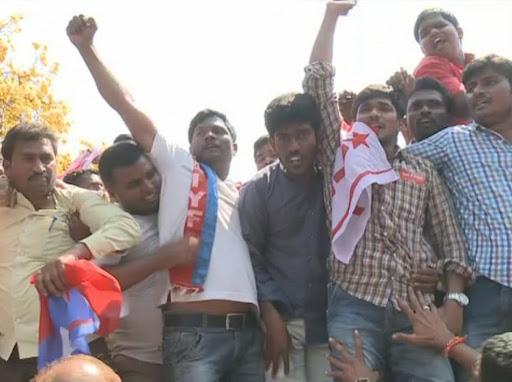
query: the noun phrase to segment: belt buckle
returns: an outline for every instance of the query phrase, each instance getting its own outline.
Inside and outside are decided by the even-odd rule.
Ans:
[[[226,315],[225,328],[227,330],[234,330],[238,329],[235,327],[234,329],[231,325],[231,319],[240,317],[242,320],[242,322],[240,328],[244,328],[243,327],[245,324],[245,314],[235,313],[229,313]]]

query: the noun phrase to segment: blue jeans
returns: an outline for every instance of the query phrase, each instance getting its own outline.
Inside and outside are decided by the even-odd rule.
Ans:
[[[170,327],[166,326],[164,330],[164,366],[167,382],[265,382],[265,376],[263,356],[263,337],[260,328],[246,328],[239,330]]]
[[[485,340],[495,335],[510,331],[512,331],[512,288],[507,287],[480,275],[467,292],[470,302],[464,312],[464,333],[468,336],[467,341],[468,345],[474,348],[479,348]],[[457,382],[470,381],[469,377],[461,368],[457,370]]]
[[[327,319],[329,336],[339,340],[354,354],[353,330],[358,329],[363,341],[363,351],[367,365],[371,368],[378,370],[383,373],[387,368],[391,374],[391,380],[395,382],[454,382],[454,377],[449,361],[438,352],[430,349],[392,341],[390,336],[396,332],[411,332],[412,328],[407,318],[389,303],[386,307],[380,307],[352,296],[336,284],[331,283],[328,288],[328,308]]]

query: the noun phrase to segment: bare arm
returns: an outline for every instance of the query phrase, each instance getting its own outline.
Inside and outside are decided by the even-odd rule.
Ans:
[[[69,23],[67,29],[67,33],[70,40],[78,50],[91,74],[101,95],[108,104],[118,113],[125,123],[136,141],[145,151],[150,152],[157,130],[151,120],[133,104],[131,97],[123,88],[100,59],[93,45],[93,39],[97,29],[94,19],[85,17],[81,15],[74,17]]]
[[[177,241],[168,243],[160,247],[157,254],[118,265],[108,266],[104,266],[104,269],[114,276],[119,281],[122,290],[127,289],[143,280],[155,272],[172,268],[176,266],[194,261],[198,254],[198,240],[192,237],[188,237]]]
[[[333,43],[337,20],[339,16],[346,15],[355,4],[355,1],[328,1],[326,5],[326,9],[324,17],[313,47],[310,58],[310,63],[319,62],[332,63],[333,53]]]

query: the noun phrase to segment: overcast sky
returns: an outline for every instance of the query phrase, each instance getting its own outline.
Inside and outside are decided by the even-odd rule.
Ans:
[[[25,57],[32,41],[39,41],[49,46],[49,58],[59,62],[61,69],[55,84],[57,95],[71,106],[72,131],[69,140],[76,143],[82,137],[94,142],[110,141],[126,129],[117,115],[104,104],[79,56],[65,35],[65,28],[70,17],[78,13],[95,16],[99,27],[95,42],[103,59],[120,80],[127,86],[138,103],[153,119],[163,134],[188,147],[186,131],[190,120],[197,111],[206,107],[215,108],[226,113],[235,126],[239,139],[239,153],[233,162],[231,176],[232,180],[247,180],[255,171],[252,155],[252,142],[264,132],[263,111],[272,98],[284,92],[300,91],[303,72],[324,10],[324,0],[190,0],[186,1],[128,0],[2,0],[1,18],[15,12],[24,15],[23,32],[17,43],[20,60],[33,58]],[[335,45],[335,62],[338,72],[336,82],[337,88],[358,91],[368,83],[382,83],[401,66],[411,71],[422,56],[412,32],[415,17],[425,7],[442,6],[457,16],[465,32],[463,43],[465,50],[481,55],[494,52],[512,58],[512,0],[453,0],[435,1],[413,0],[360,0],[356,8],[339,23]],[[67,150],[76,150],[76,144],[71,144]]]

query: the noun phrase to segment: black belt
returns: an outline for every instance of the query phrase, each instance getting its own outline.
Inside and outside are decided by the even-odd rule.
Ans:
[[[207,328],[221,328],[227,330],[238,330],[246,328],[255,328],[259,327],[259,321],[255,314],[251,312],[252,313],[233,313],[222,315],[200,314],[165,314],[165,325],[173,327],[184,327]]]

